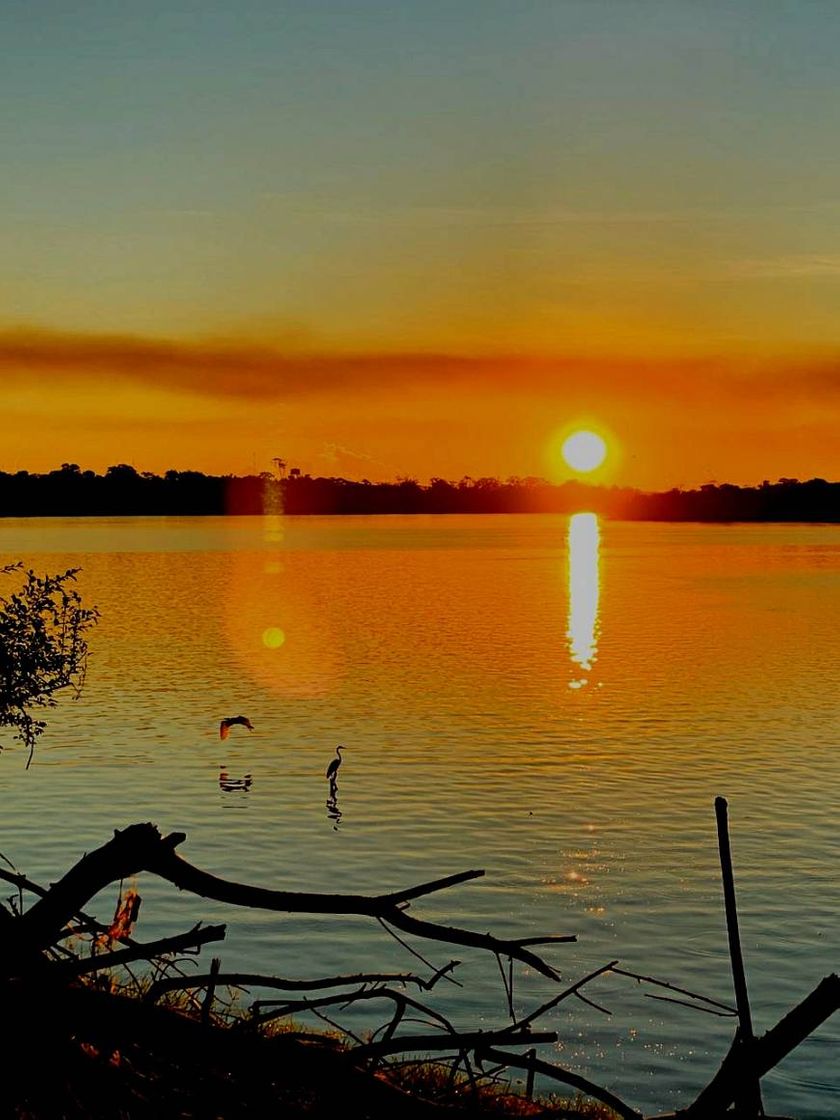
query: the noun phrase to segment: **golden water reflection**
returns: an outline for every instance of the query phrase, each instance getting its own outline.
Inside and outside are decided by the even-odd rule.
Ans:
[[[597,642],[599,630],[599,604],[600,582],[599,571],[600,549],[600,529],[598,515],[588,512],[573,514],[569,519],[567,540],[568,548],[569,602],[567,636],[571,661],[578,668],[587,673],[591,670],[597,657]],[[579,688],[587,683],[587,677],[579,678],[570,682],[570,687]]]

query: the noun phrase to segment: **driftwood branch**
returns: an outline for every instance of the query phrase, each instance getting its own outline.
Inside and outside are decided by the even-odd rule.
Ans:
[[[162,837],[154,824],[138,824],[116,832],[113,839],[78,862],[15,923],[17,944],[45,948],[92,896],[112,882],[135,875],[144,870],[158,875],[185,891],[233,905],[292,913],[355,914],[380,918],[396,928],[419,937],[478,948],[513,957],[551,979],[559,979],[556,970],[517,940],[500,939],[494,936],[415,918],[405,911],[411,900],[482,875],[482,871],[469,871],[397,891],[373,896],[280,891],[226,880],[196,868],[174,852],[186,836],[181,832]]]

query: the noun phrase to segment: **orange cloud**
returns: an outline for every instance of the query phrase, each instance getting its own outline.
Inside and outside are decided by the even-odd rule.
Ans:
[[[562,394],[578,399],[607,395],[622,398],[677,398],[684,401],[787,399],[798,401],[840,396],[840,358],[784,359],[745,355],[673,358],[610,357],[562,353],[531,356],[494,354],[471,355],[429,352],[312,352],[286,351],[246,340],[155,339],[129,335],[65,333],[36,329],[17,329],[0,332],[0,372],[7,387],[37,375],[58,382],[109,376],[168,391],[268,401],[338,393],[389,393],[437,386],[551,395]]]
[[[741,353],[676,359],[558,353],[539,356],[460,353],[308,351],[252,339],[166,339],[19,329],[0,332],[0,430],[3,470],[48,470],[67,460],[101,470],[113,462],[131,462],[141,470],[192,469],[235,474],[269,468],[278,454],[308,472],[371,478],[547,474],[546,447],[571,424],[612,432],[614,481],[651,488],[718,480],[749,482],[783,475],[837,477],[836,431],[840,422],[840,359],[812,354],[798,359]]]

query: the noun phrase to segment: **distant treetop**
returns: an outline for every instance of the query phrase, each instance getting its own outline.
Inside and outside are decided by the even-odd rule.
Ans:
[[[128,463],[111,465],[103,475],[81,469],[77,463],[63,463],[59,469],[43,474],[0,472],[0,516],[84,516],[257,514],[282,511],[288,514],[530,513],[539,512],[569,513],[585,509],[616,519],[678,521],[789,521],[840,522],[840,483],[819,478],[806,481],[786,478],[749,487],[711,481],[697,488],[648,493],[625,487],[597,487],[574,480],[555,485],[536,477],[499,479],[464,477],[455,482],[434,476],[427,485],[402,475],[392,482],[313,477],[296,469],[279,477],[267,471],[245,476],[216,476],[190,470],[168,470],[162,475],[138,471]]]

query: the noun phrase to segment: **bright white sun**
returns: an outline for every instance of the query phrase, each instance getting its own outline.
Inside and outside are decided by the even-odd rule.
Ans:
[[[568,436],[561,446],[561,454],[567,465],[575,471],[585,473],[592,471],[600,467],[606,458],[607,450],[606,444],[602,437],[592,431],[584,430],[579,430]]]

